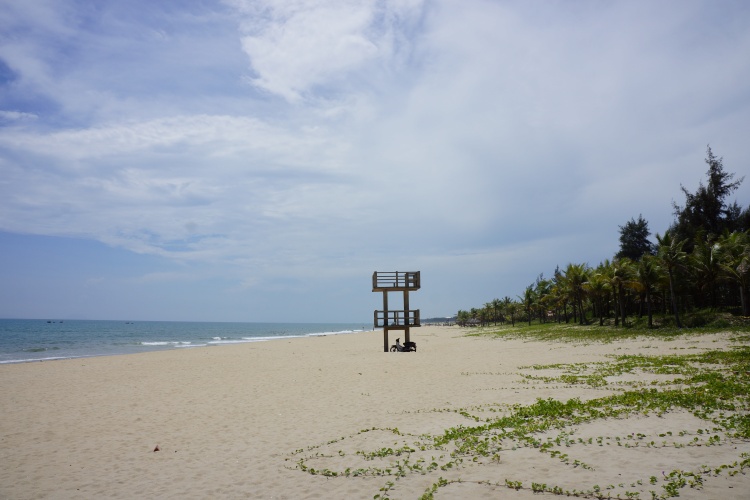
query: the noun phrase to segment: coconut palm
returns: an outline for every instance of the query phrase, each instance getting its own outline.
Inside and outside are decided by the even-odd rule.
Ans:
[[[491,303],[485,303],[483,307],[479,312],[479,318],[481,326],[485,326],[487,324],[493,319],[494,315],[494,311],[493,307]]]
[[[551,289],[551,293],[554,298],[554,302],[556,318],[559,323],[560,319],[560,310],[562,310],[562,316],[564,317],[565,323],[569,323],[568,311],[567,313],[568,298],[566,293],[567,285],[564,274],[557,267],[554,272],[553,285]]]
[[[702,294],[709,297],[711,307],[716,307],[716,286],[722,274],[722,270],[720,260],[720,246],[711,239],[703,237],[698,237],[692,253],[689,258],[690,268],[693,274],[697,287]]]
[[[627,258],[621,258],[615,260],[611,263],[605,260],[604,265],[604,270],[614,295],[616,304],[615,319],[615,326],[618,326],[620,320],[623,327],[625,327],[626,321],[626,311],[625,290],[631,286],[633,271],[633,264],[631,260]]]
[[[503,309],[505,315],[510,317],[512,326],[515,326],[515,316],[517,307],[517,303],[512,300],[509,296],[505,296],[502,301]]]
[[[470,316],[470,323],[472,326],[476,326],[480,321],[480,310],[476,308],[471,308],[469,312]]]
[[[457,314],[456,321],[459,325],[459,326],[463,326],[462,327],[466,325],[470,318],[469,312],[468,312],[464,310],[459,310]]]
[[[497,325],[498,318],[500,317],[502,308],[502,303],[500,299],[496,298],[491,301],[491,307],[493,311],[493,314],[494,324]]]
[[[550,280],[543,279],[541,275],[540,275],[535,284],[535,288],[536,304],[540,323],[545,322],[546,320],[546,312],[551,303],[552,298],[550,294],[551,284]]]
[[[524,292],[524,296],[518,298],[520,298],[525,309],[527,313],[529,327],[531,324],[533,307],[536,301],[535,291],[533,285],[528,285]]]
[[[661,271],[656,258],[649,255],[644,255],[635,268],[635,286],[638,291],[644,294],[647,308],[648,320],[648,327],[653,328],[652,299],[653,292],[655,291],[661,277],[660,274]]]
[[[720,255],[720,267],[725,278],[737,284],[739,288],[740,296],[740,300],[743,316],[749,316],[747,299],[745,292],[750,281],[750,231],[746,232],[734,232],[723,236],[719,241]]]
[[[674,284],[675,271],[681,268],[686,260],[687,256],[683,249],[686,240],[678,240],[672,236],[672,232],[667,230],[662,238],[657,232],[656,236],[658,244],[657,249],[657,257],[667,271],[669,283],[670,297],[677,327],[682,329],[682,325],[679,316],[679,310],[675,295]]]
[[[589,270],[587,264],[574,264],[570,263],[566,268],[565,273],[565,282],[567,286],[567,291],[574,306],[574,320],[575,318],[575,310],[578,310],[580,318],[580,324],[585,324],[585,315],[583,307],[583,300],[585,295],[585,291],[582,284],[586,281]]]
[[[603,302],[609,290],[609,283],[605,275],[601,272],[592,272],[588,277],[587,281],[582,284],[583,288],[592,300],[592,303],[594,307],[594,315],[599,315],[599,325],[603,327],[604,319],[604,311]]]
[[[560,321],[560,309],[562,304],[559,284],[555,281],[552,281],[548,291],[547,300],[547,308],[552,310],[554,316],[554,320],[558,322]]]

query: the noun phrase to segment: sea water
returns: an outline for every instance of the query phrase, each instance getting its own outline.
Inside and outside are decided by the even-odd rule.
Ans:
[[[0,364],[135,353],[159,350],[186,348],[202,348],[216,345],[277,340],[299,337],[355,333],[366,329],[365,323],[256,323],[125,321],[67,320],[28,320],[0,319]]]

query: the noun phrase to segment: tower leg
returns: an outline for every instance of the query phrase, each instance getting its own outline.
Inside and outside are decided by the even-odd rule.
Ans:
[[[409,323],[410,325],[409,310],[409,292],[404,290],[403,295],[403,301],[405,312],[406,317],[405,318],[405,342],[410,342],[410,330]]]
[[[385,289],[383,292],[383,298],[384,320],[384,352],[388,352],[389,348],[388,341],[388,320],[389,316],[388,311],[388,293]]]

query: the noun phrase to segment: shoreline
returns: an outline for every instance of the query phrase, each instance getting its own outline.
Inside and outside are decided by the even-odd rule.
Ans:
[[[34,320],[0,320],[0,365],[130,354],[177,349],[188,349],[220,345],[301,338],[308,336],[335,335],[367,331],[361,323],[266,323],[154,322],[133,322],[82,320],[70,320],[64,325],[53,325]]]
[[[675,340],[631,339],[609,344],[591,344],[469,337],[458,327],[431,326],[414,329],[418,353],[382,353],[382,331],[216,346],[211,349],[177,349],[145,353],[60,360],[50,363],[0,364],[0,462],[0,497],[15,498],[41,497],[70,498],[103,496],[119,498],[138,496],[205,498],[211,496],[266,498],[372,498],[389,480],[395,484],[388,492],[389,498],[418,498],[439,478],[463,480],[437,489],[436,498],[496,496],[531,499],[531,482],[565,485],[574,480],[590,486],[648,481],[652,470],[666,471],[704,461],[718,464],[750,449],[746,440],[723,445],[651,450],[577,445],[565,452],[583,462],[596,464],[596,471],[571,466],[531,448],[503,449],[496,463],[489,458],[423,474],[413,471],[399,478],[369,474],[342,476],[346,468],[368,470],[410,458],[412,464],[434,455],[437,463],[448,463],[449,451],[432,448],[421,453],[414,444],[458,426],[471,427],[516,405],[532,405],[541,398],[590,400],[619,392],[619,386],[595,388],[529,379],[532,365],[606,362],[614,354],[658,355],[706,351],[730,345],[729,334],[689,336]],[[707,443],[708,436],[697,434],[698,421],[682,410],[665,417],[638,416],[579,425],[574,435],[584,437],[608,436],[625,438],[625,431],[646,435],[685,431]],[[750,486],[748,470],[735,475],[706,478],[702,489],[681,488],[681,498],[742,498]],[[377,456],[378,450],[407,446],[416,451],[397,456]],[[525,489],[514,491],[501,483],[509,477],[523,481]],[[341,476],[310,474],[309,469],[342,472]],[[644,485],[640,499],[656,486]],[[640,374],[636,379],[649,384],[650,378]],[[501,485],[478,484],[492,479]]]
[[[65,356],[42,358],[16,359],[0,361],[0,366],[5,365],[46,362],[117,356],[127,356],[144,354],[152,352],[163,352],[228,346],[246,344],[258,342],[270,342],[287,340],[292,339],[321,337],[337,335],[346,335],[360,333],[365,333],[368,331],[344,331],[340,332],[335,332],[315,333],[303,335],[296,335],[272,337],[263,337],[239,340],[224,340],[214,339],[203,344],[194,344],[187,342],[143,342],[139,345],[147,347],[146,349],[136,352],[120,352],[71,356]]]

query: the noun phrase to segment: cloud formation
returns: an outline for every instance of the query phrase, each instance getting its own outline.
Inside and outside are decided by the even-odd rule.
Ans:
[[[163,259],[178,268],[138,270],[129,284],[184,283],[179,274],[201,277],[192,292],[197,303],[212,282],[236,301],[263,303],[263,317],[236,313],[227,319],[285,319],[287,305],[274,305],[262,293],[273,288],[297,301],[298,319],[337,320],[338,307],[351,311],[340,319],[357,319],[372,309],[366,280],[375,269],[420,269],[424,272],[423,315],[447,314],[505,295],[515,296],[540,273],[575,260],[594,264],[617,251],[617,226],[642,213],[655,233],[671,223],[671,200],[681,201],[680,183],[691,189],[704,177],[704,149],[709,142],[730,171],[745,174],[750,156],[745,131],[750,112],[749,8],[742,3],[682,2],[623,2],[587,4],[469,1],[244,1],[88,5],[66,1],[3,4],[0,15],[0,230],[10,233],[81,238]],[[750,186],[744,184],[736,197],[745,206],[750,198]],[[325,306],[327,296],[343,304]],[[207,309],[199,317],[219,319]]]

